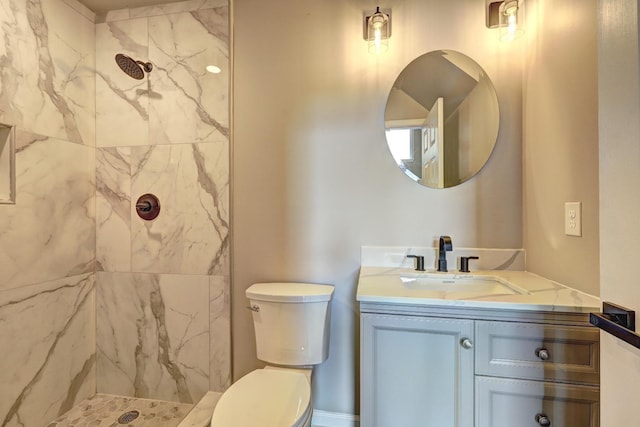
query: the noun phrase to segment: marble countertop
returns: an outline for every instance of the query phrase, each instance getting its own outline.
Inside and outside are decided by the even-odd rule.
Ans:
[[[415,276],[418,272],[409,268],[369,267],[362,267],[359,276],[356,300],[362,303],[379,303],[405,305],[440,306],[474,308],[584,313],[600,311],[601,302],[598,298],[534,274],[524,271],[501,270],[475,271],[468,273],[451,272],[447,273],[439,273],[432,271],[423,272],[431,275],[441,274],[445,277],[484,277],[491,276],[503,283],[507,282],[523,292],[511,294],[504,293],[484,294],[476,292],[456,293],[426,291],[405,286],[401,278]]]

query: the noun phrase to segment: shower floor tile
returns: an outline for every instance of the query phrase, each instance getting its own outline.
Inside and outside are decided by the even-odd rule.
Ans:
[[[194,405],[181,403],[106,395],[99,394],[78,404],[65,414],[45,426],[48,427],[69,427],[74,426],[91,427],[95,426],[116,427],[124,425],[134,427],[176,427]],[[122,415],[124,419],[117,421]],[[140,414],[136,418],[136,412]]]

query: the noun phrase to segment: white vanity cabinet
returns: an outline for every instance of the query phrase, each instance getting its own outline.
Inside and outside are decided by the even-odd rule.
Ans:
[[[366,304],[367,309],[361,312],[361,427],[599,427],[599,331],[588,325],[586,314],[562,314],[505,312],[426,309],[425,316],[414,310],[384,313],[372,304]]]

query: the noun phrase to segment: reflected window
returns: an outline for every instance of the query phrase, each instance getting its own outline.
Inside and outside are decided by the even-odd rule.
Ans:
[[[394,159],[398,165],[402,165],[404,161],[413,160],[412,137],[412,130],[408,128],[394,128],[386,130],[386,136],[389,148]]]

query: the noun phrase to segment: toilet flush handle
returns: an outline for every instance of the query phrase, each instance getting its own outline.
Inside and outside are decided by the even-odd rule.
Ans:
[[[260,311],[260,307],[257,305],[250,305],[252,306],[247,306],[246,308],[254,312],[258,312]]]

